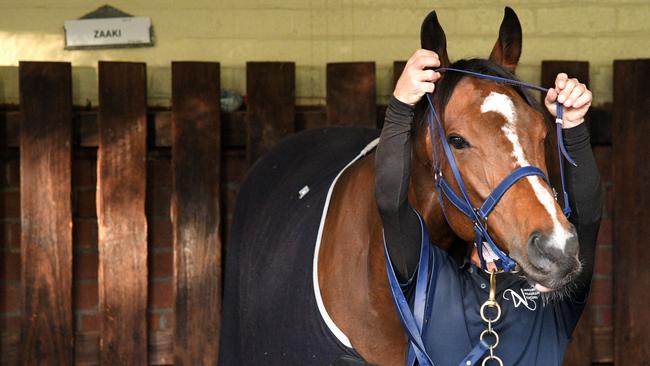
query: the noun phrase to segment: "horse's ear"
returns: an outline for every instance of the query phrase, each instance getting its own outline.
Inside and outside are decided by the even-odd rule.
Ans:
[[[503,20],[500,27],[499,36],[490,55],[489,59],[494,62],[504,67],[514,73],[518,63],[521,54],[522,44],[522,32],[521,25],[518,18],[513,9],[509,7],[505,7]]]
[[[421,28],[421,48],[433,51],[438,54],[440,62],[440,67],[445,67],[449,65],[449,60],[446,47],[446,36],[438,20],[436,12],[432,11],[427,16],[423,22]]]

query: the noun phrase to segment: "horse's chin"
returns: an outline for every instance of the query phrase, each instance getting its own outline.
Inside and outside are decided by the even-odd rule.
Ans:
[[[576,285],[575,280],[578,276],[581,270],[581,265],[567,275],[560,279],[555,280],[547,278],[542,274],[537,272],[534,268],[529,265],[523,265],[519,264],[518,266],[523,277],[527,280],[531,287],[538,291],[545,302],[570,298]]]

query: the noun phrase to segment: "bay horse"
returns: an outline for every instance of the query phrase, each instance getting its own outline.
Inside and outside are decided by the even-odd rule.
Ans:
[[[405,359],[406,337],[395,310],[388,286],[381,222],[374,196],[374,148],[378,131],[359,128],[328,128],[305,131],[287,138],[255,164],[241,187],[234,214],[231,239],[226,248],[223,314],[220,339],[220,365],[330,365],[342,354],[356,355],[375,365],[403,365]],[[478,202],[484,199],[523,156],[546,173],[546,139],[548,127],[540,110],[528,95],[510,86],[474,78],[448,74],[438,82],[434,98],[439,107],[448,139],[460,137],[476,148],[454,150],[455,158],[472,200]],[[527,244],[532,236],[541,236],[552,245],[565,246],[576,234],[546,186],[539,186],[533,176],[527,184],[517,184],[503,196],[490,218],[489,231],[501,249],[514,259],[531,282],[561,288],[570,284],[571,276],[557,278],[537,272],[528,257]],[[471,242],[473,238],[472,223],[456,210],[449,207],[446,220],[437,198],[432,171],[432,138],[424,122],[422,102],[417,109],[413,132],[409,202],[422,216],[432,243],[449,250],[455,242]],[[507,7],[496,43],[488,60],[463,61],[450,66],[463,68],[474,64],[515,71],[522,47],[521,27],[515,13]],[[449,66],[445,35],[435,13],[431,11],[422,24],[421,41],[423,47],[440,55],[441,67]],[[517,123],[504,127],[504,106],[494,105],[487,112],[480,109],[488,95],[508,96],[519,118]],[[553,261],[569,267],[564,273],[578,271],[577,253],[556,251],[541,260]],[[456,185],[448,166],[443,163],[442,172]]]

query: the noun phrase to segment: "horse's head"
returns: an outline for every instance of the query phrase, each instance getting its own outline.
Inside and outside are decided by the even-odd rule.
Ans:
[[[545,141],[550,128],[538,104],[520,88],[448,71],[437,84],[433,102],[444,125],[444,130],[473,207],[478,207],[513,170],[523,166],[536,166],[547,174]],[[487,220],[488,231],[499,247],[518,263],[528,280],[542,291],[563,288],[577,277],[581,267],[578,257],[578,243],[575,228],[565,217],[554,197],[553,189],[539,176],[528,176],[514,184],[504,195]],[[422,47],[438,53],[442,67],[451,67],[511,78],[518,62],[522,43],[521,26],[513,10],[506,8],[498,39],[488,60],[461,60],[451,65],[447,56],[445,35],[434,11],[424,20],[421,36]],[[463,240],[473,241],[474,233],[471,221],[446,200],[447,220],[453,231]],[[430,142],[432,137],[440,157],[442,173],[456,192],[460,194],[449,164],[435,136],[431,136],[424,123],[420,127],[430,160],[432,149]]]

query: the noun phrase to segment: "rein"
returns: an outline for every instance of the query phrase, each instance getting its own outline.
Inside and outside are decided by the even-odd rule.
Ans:
[[[519,167],[509,174],[491,193],[479,207],[473,206],[471,202],[445,134],[441,121],[432,102],[431,94],[426,95],[429,106],[428,122],[433,154],[434,174],[436,187],[440,204],[446,217],[443,195],[461,212],[473,222],[475,236],[475,244],[477,248],[482,268],[487,271],[487,261],[494,261],[498,269],[505,271],[515,270],[516,262],[500,249],[494,242],[487,230],[487,218],[502,197],[515,183],[527,176],[540,176],[550,187],[550,182],[542,170],[537,167],[531,166]],[[563,156],[570,164],[577,166],[566,151],[563,140],[562,126],[563,118],[563,105],[556,101],[556,129],[558,152],[563,198],[563,213],[568,217],[571,211],[565,185],[564,169],[562,160]],[[451,68],[437,68],[435,72],[455,72],[467,74],[479,78],[545,92],[549,89],[516,80],[459,69]],[[439,139],[461,193],[461,196],[455,192],[442,174],[439,157],[434,142],[434,130],[438,131]],[[483,249],[487,249],[489,257],[487,259]],[[557,192],[551,186],[556,199],[557,201]]]
[[[522,178],[529,176],[540,176],[550,187],[550,181],[541,169],[531,166],[520,167],[511,172],[493,191],[479,207],[473,207],[449,145],[440,119],[432,102],[431,95],[426,94],[429,105],[428,123],[432,146],[435,182],[440,204],[446,217],[443,195],[461,212],[473,222],[475,234],[475,241],[483,269],[487,271],[487,261],[483,253],[484,247],[489,252],[491,260],[497,259],[494,264],[503,271],[512,271],[516,266],[516,262],[506,254],[494,243],[487,230],[487,218],[506,191]],[[399,316],[408,338],[407,366],[413,366],[416,360],[420,366],[436,366],[427,351],[422,337],[427,314],[429,314],[435,290],[438,271],[437,257],[430,254],[430,244],[426,227],[417,211],[422,231],[420,258],[418,266],[412,309],[404,294],[402,288],[396,276],[384,237],[384,249],[390,290]],[[492,360],[503,366],[502,360],[493,353],[499,342],[499,337],[492,325],[501,318],[501,309],[496,300],[496,269],[490,272],[490,287],[488,300],[480,307],[481,318],[487,325],[487,329],[482,332],[476,345],[461,362],[459,366],[475,365],[488,352],[488,356],[483,359],[482,366]],[[578,166],[570,157],[564,146],[562,130],[563,114],[563,105],[556,101],[556,129],[563,198],[563,213],[568,217],[571,212],[565,185],[563,158],[574,166]],[[546,92],[549,89],[520,81],[453,68],[438,68],[437,72],[457,72],[488,80]],[[438,130],[438,136],[459,188],[461,195],[457,194],[442,175],[440,163],[434,140],[434,130]],[[490,307],[497,313],[491,316],[485,311]],[[486,336],[493,337],[494,344],[487,343]],[[557,193],[553,188],[554,195],[557,202]]]

